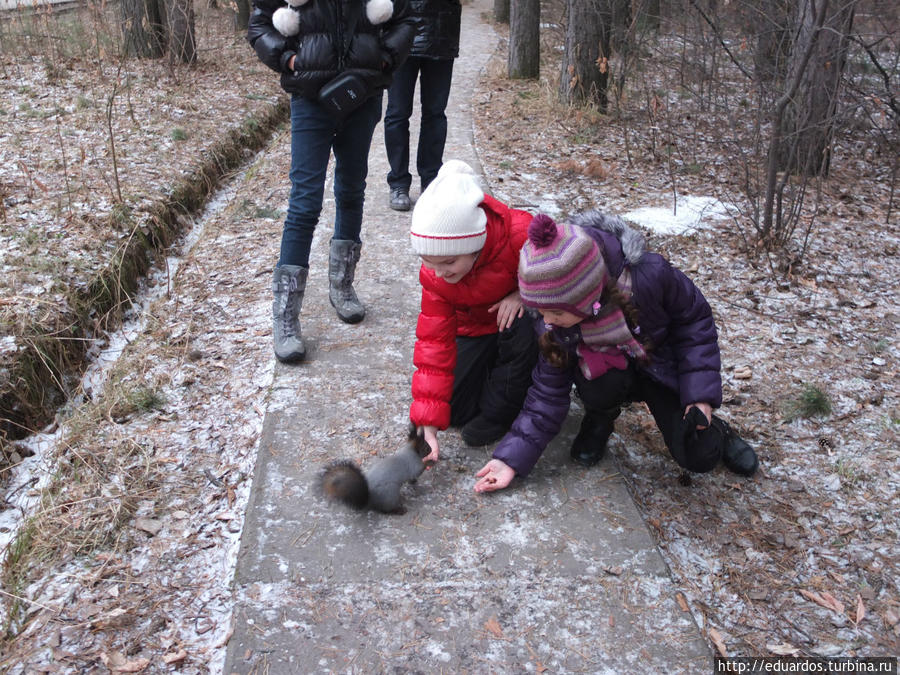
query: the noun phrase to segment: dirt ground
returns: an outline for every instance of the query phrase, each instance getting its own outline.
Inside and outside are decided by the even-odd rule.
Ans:
[[[752,233],[740,218],[721,220],[680,237],[647,232],[652,246],[692,276],[714,307],[723,351],[725,398],[722,414],[758,449],[762,470],[749,481],[723,471],[684,480],[666,453],[647,412],[634,405],[622,415],[610,447],[689,607],[714,648],[729,655],[900,655],[900,469],[898,365],[898,215],[890,209],[890,177],[862,143],[839,142],[802,261],[770,255],[752,245]],[[5,553],[3,669],[15,672],[163,671],[203,672],[227,640],[227,584],[220,579],[233,554],[240,515],[233,512],[246,492],[271,357],[265,305],[236,293],[211,296],[211,283],[239,265],[262,284],[272,258],[256,242],[276,241],[283,215],[266,204],[287,201],[283,167],[255,157],[202,235],[221,242],[216,258],[188,260],[178,279],[178,302],[163,291],[147,321],[134,330],[102,396],[83,392],[59,416],[65,434],[45,462],[65,483],[48,486],[36,477],[0,493],[8,511],[27,492],[43,517]],[[136,65],[128,77],[86,61],[67,66],[67,77],[50,79],[40,58],[24,64],[4,53],[0,178],[3,201],[3,303],[35,312],[64,298],[63,287],[106,259],[123,235],[108,226],[117,180],[136,210],[185,170],[217,131],[277,96],[274,80],[240,39],[219,39],[191,77],[172,77],[161,64]],[[620,117],[564,110],[553,103],[553,72],[537,82],[511,82],[502,77],[503,54],[494,59],[474,96],[478,153],[495,195],[516,205],[563,215],[593,206],[622,214],[647,205],[672,208],[672,194],[738,197],[739,171],[727,153],[732,130],[699,120],[672,137],[681,165],[660,152],[652,122],[636,108]],[[832,412],[809,418],[792,416],[792,407],[812,386],[828,395]],[[113,169],[106,103],[115,82],[131,82],[113,100],[117,170]],[[231,325],[224,335],[203,330],[212,322]],[[23,444],[13,462],[25,462],[34,448]],[[197,579],[198,552],[212,566]],[[156,280],[164,288],[175,275],[171,269]],[[0,348],[16,348],[4,335]]]

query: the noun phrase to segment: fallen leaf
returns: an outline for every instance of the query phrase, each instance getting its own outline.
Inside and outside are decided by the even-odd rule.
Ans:
[[[104,652],[99,655],[100,660],[113,672],[131,673],[140,672],[149,666],[150,660],[146,658],[136,659],[130,662],[121,652],[113,652],[108,655]]]
[[[834,611],[839,614],[844,614],[844,606],[839,600],[829,593],[825,591],[821,592],[821,596],[827,604],[825,605],[830,608]]]
[[[140,530],[154,536],[162,529],[163,525],[162,521],[149,518],[137,518],[135,521],[135,527]]]
[[[178,652],[167,654],[163,656],[164,663],[169,664],[179,662],[185,659],[187,655],[187,653],[184,649],[180,649]]]
[[[715,646],[717,650],[722,657],[726,657],[728,656],[726,647],[722,638],[719,632],[714,628],[709,628],[708,633],[709,637]]]
[[[818,604],[839,614],[843,614],[844,610],[844,605],[828,592],[824,591],[820,594],[813,591],[809,591],[804,589],[800,589],[801,594],[808,599]]]
[[[771,653],[783,656],[794,656],[801,650],[788,643],[783,643],[781,644],[769,644],[765,646]]]
[[[734,373],[734,378],[740,380],[747,380],[752,379],[752,369],[748,366],[741,367],[735,368]]]
[[[856,612],[855,623],[858,624],[865,618],[866,612],[861,595],[857,593],[857,599]]]
[[[689,607],[682,593],[678,592],[676,596],[677,601],[680,607],[683,612],[689,612]]]
[[[497,620],[496,617],[492,617],[487,621],[485,622],[484,627],[487,631],[494,635],[498,639],[503,637],[502,629]]]

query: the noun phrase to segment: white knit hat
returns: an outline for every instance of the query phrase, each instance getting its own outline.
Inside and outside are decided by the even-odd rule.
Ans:
[[[410,234],[411,245],[417,255],[450,256],[474,253],[483,249],[486,239],[486,214],[480,206],[484,199],[484,193],[478,184],[473,169],[467,164],[459,160],[450,160],[442,165],[437,175],[418,199],[413,212]]]

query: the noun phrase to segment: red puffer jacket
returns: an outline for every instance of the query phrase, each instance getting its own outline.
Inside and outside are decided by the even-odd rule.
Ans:
[[[413,402],[410,411],[410,420],[418,426],[432,426],[446,430],[450,421],[450,402],[453,389],[457,336],[480,336],[498,332],[496,313],[487,310],[517,288],[517,270],[520,251],[527,237],[527,230],[532,218],[531,213],[511,208],[486,194],[481,206],[487,215],[487,240],[471,271],[459,282],[452,284],[436,277],[433,271],[422,266],[419,275],[422,290],[421,309],[417,325],[413,361],[416,368],[412,381]]]

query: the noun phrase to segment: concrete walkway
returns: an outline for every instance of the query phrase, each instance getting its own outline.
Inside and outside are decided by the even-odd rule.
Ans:
[[[238,563],[234,633],[229,644],[224,673],[412,672],[431,673],[701,672],[709,669],[712,657],[690,614],[681,610],[669,574],[611,459],[586,472],[568,461],[567,450],[581,414],[574,405],[567,426],[529,478],[498,494],[475,495],[474,475],[489,457],[490,448],[466,448],[455,431],[442,433],[442,461],[405,490],[406,515],[394,516],[353,512],[322,501],[315,488],[318,472],[330,459],[349,457],[363,463],[392,450],[404,438],[408,411],[415,325],[418,311],[418,263],[408,245],[409,215],[388,210],[383,129],[378,125],[371,155],[363,253],[356,287],[369,308],[365,322],[351,327],[338,321],[327,301],[327,251],[332,203],[328,203],[315,241],[302,324],[311,349],[306,363],[291,367],[278,365],[265,423]],[[479,164],[472,138],[471,100],[477,78],[499,39],[483,20],[491,6],[484,0],[464,5],[463,42],[448,113],[451,129],[445,156]]]

